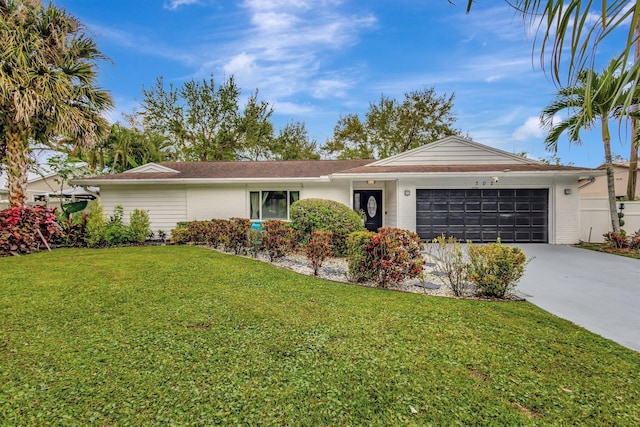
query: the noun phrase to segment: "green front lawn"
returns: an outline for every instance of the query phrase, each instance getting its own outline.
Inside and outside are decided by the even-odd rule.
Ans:
[[[0,260],[0,425],[211,425],[215,424],[364,425],[430,424],[435,425],[637,425],[640,421],[640,354],[588,332],[524,302],[488,302],[430,297],[321,281],[247,259],[232,257],[202,248],[169,246],[94,250],[63,250]]]

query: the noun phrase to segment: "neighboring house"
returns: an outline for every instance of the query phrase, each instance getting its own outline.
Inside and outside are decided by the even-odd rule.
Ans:
[[[482,241],[525,242],[576,243],[580,238],[578,181],[603,173],[597,170],[565,166],[546,165],[456,136],[452,136],[382,160],[342,160],[172,163],[148,164],[120,174],[73,180],[74,184],[99,186],[103,205],[107,214],[119,203],[127,213],[137,208],[148,210],[153,230],[169,231],[180,221],[201,220],[216,218],[245,217],[253,220],[288,219],[290,205],[298,199],[321,198],[338,201],[366,214],[366,227],[373,230],[381,226],[395,227],[417,231],[421,238],[430,239],[443,233],[465,240]]]
[[[71,198],[81,199],[85,198],[94,199],[95,195],[80,188],[75,187],[64,181],[58,173],[51,171],[47,165],[39,165],[37,171],[28,171],[26,200],[28,204],[32,204],[36,202],[48,202],[50,198],[57,202],[62,198],[70,199]],[[8,194],[6,173],[0,174],[0,209],[8,207]],[[97,187],[92,189],[97,191]]]
[[[593,198],[598,197],[608,197],[608,188],[605,165],[602,165],[597,169],[605,171],[605,175],[597,176],[592,182],[586,181],[581,184],[580,193],[581,197]],[[617,198],[627,197],[627,189],[629,169],[629,162],[614,162],[615,193]],[[636,186],[635,200],[640,199],[640,184]]]

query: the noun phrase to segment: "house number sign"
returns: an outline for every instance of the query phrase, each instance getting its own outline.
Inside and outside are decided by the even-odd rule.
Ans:
[[[377,204],[376,200],[374,196],[370,196],[367,203],[367,210],[369,217],[373,218],[376,214],[377,210]]]

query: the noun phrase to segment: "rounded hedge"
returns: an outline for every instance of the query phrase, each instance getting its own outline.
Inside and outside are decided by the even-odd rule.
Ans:
[[[365,230],[360,215],[346,205],[332,200],[320,199],[302,199],[292,204],[290,211],[290,219],[293,228],[301,233],[303,240],[308,241],[312,231],[316,231],[320,230],[329,231],[333,234],[332,245],[333,252],[340,257],[346,254],[346,237],[353,232]]]

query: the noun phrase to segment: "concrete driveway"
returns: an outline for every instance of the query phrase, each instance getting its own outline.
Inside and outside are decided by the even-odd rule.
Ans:
[[[518,244],[529,257],[534,256],[517,288],[518,293],[532,303],[547,311],[634,350],[640,351],[640,260],[560,245]]]

